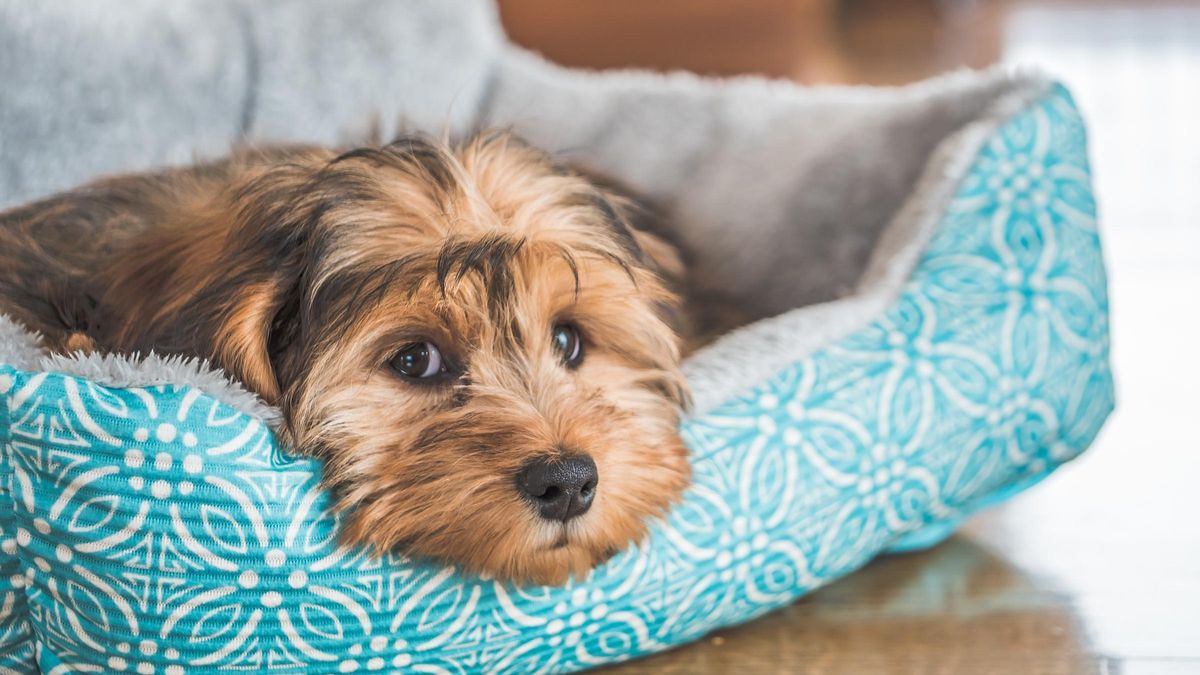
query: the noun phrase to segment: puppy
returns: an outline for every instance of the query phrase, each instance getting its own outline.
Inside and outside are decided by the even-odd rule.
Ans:
[[[108,179],[0,215],[0,310],[41,333],[51,349],[194,355],[208,359],[283,412],[279,437],[295,451],[324,461],[324,483],[345,513],[343,542],[432,558],[524,583],[557,584],[584,573],[645,535],[648,519],[661,515],[688,484],[690,466],[676,427],[687,396],[679,368],[680,346],[671,321],[678,308],[668,277],[681,271],[678,259],[666,243],[632,226],[632,203],[504,133],[493,132],[453,147],[418,136],[340,153],[310,146],[243,150],[218,163]]]

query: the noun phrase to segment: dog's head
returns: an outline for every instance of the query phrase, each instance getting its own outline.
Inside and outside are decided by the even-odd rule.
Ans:
[[[139,317],[115,343],[205,353],[283,410],[285,441],[325,461],[325,481],[345,510],[344,541],[443,559],[475,571],[523,581],[557,584],[586,571],[644,535],[648,519],[662,514],[688,483],[689,468],[676,426],[685,397],[677,338],[668,322],[676,300],[663,275],[677,265],[668,246],[629,225],[627,202],[506,135],[493,132],[454,148],[415,137],[333,156],[310,150],[285,160],[259,157],[218,171],[229,186],[190,208],[198,222],[186,235],[139,244],[110,282],[112,303]],[[145,286],[180,290],[140,312],[130,308]],[[167,332],[145,333],[157,321]]]

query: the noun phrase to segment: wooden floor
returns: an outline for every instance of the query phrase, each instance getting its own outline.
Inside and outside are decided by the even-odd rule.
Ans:
[[[1200,2],[933,2],[789,0],[695,1],[689,18],[658,16],[631,0],[571,0],[593,10],[581,35],[564,34],[571,12],[531,13],[537,5],[560,0],[505,0],[502,5],[515,37],[535,46],[547,39],[556,58],[576,65],[682,67],[717,73],[752,71],[813,82],[895,82],[916,79],[959,64],[982,65],[995,60],[1035,63],[1067,80],[1089,120],[1102,226],[1110,269],[1118,409],[1093,450],[1028,493],[979,517],[951,541],[924,553],[885,558],[777,613],[678,650],[610,669],[611,673],[1120,673],[1124,675],[1200,673],[1200,130]],[[624,52],[612,44],[614,35],[656,22],[681,26],[674,41],[650,35]],[[736,37],[714,38],[713,15],[728,17],[732,5],[741,9]],[[789,38],[765,15],[783,9],[788,21],[808,23]],[[687,12],[685,0],[655,0],[663,13]],[[632,23],[620,13],[627,2],[642,8]],[[738,52],[737,42],[756,39],[761,47]]]

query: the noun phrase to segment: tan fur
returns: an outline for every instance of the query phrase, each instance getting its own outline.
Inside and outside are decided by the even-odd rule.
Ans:
[[[104,209],[121,222],[108,256],[63,262],[62,297],[91,296],[83,309],[44,311],[8,299],[12,311],[48,335],[83,335],[99,349],[200,354],[224,368],[285,413],[281,438],[295,448],[325,461],[325,484],[345,511],[344,542],[435,558],[521,582],[563,583],[645,536],[648,519],[661,516],[687,485],[690,470],[676,424],[687,396],[679,370],[679,340],[668,323],[679,302],[663,279],[681,268],[670,246],[629,226],[629,202],[502,133],[486,133],[456,148],[418,138],[341,154],[315,147],[244,151],[225,161],[188,170],[112,179],[53,201],[0,216],[7,229],[24,232],[40,217],[62,223]],[[567,523],[540,519],[516,488],[516,474],[530,459],[567,452],[591,455],[600,475],[592,509]],[[404,344],[434,341],[462,372],[437,386],[405,381],[388,362]],[[566,322],[577,325],[585,341],[585,358],[577,369],[566,368],[550,343],[553,326]],[[62,345],[88,345],[80,337],[61,338]]]

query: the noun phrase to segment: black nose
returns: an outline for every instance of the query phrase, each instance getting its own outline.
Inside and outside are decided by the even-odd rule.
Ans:
[[[587,455],[572,454],[559,457],[545,457],[536,459],[526,464],[517,476],[518,488],[534,505],[540,515],[545,519],[565,521],[585,513],[592,503],[598,481],[598,474],[594,461]]]

